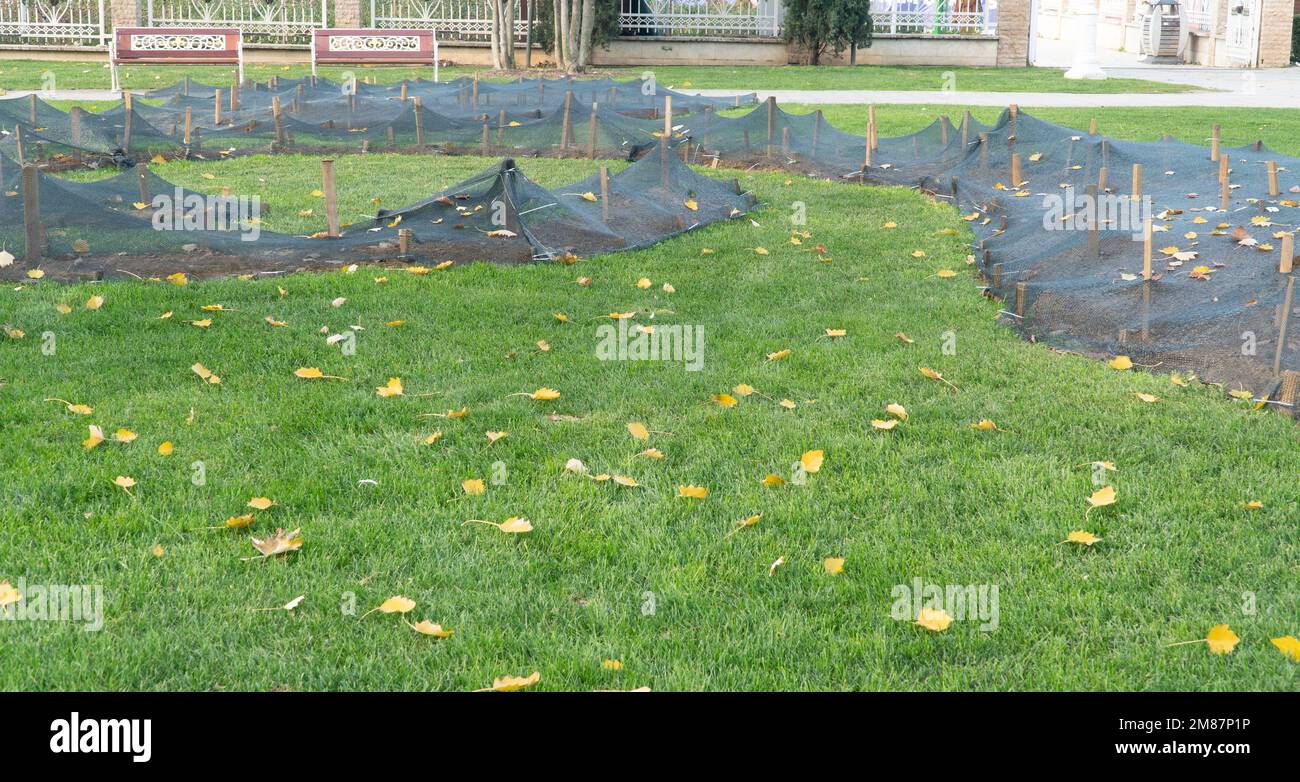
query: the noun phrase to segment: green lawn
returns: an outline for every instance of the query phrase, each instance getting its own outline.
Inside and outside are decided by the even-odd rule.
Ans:
[[[1061,69],[1041,68],[981,68],[934,66],[769,66],[735,67],[646,66],[598,69],[597,74],[622,79],[635,78],[652,71],[659,82],[678,89],[939,90],[1018,92],[1117,93],[1125,92],[1170,93],[1198,91],[1196,87],[1146,80],[1113,78],[1104,81],[1066,80]],[[87,88],[108,89],[110,82],[105,56],[88,61],[0,60],[0,85],[11,89],[34,88],[45,83],[49,72],[58,89]],[[187,76],[208,84],[229,85],[235,80],[235,69],[219,66],[124,66],[119,69],[124,87],[143,90],[169,85]],[[405,78],[432,78],[432,69],[400,66],[350,68],[339,66],[321,66],[319,76],[339,79],[347,71],[361,78],[372,76],[380,82],[395,82]],[[310,72],[309,66],[255,63],[245,64],[245,77],[260,80],[275,76],[287,78],[304,76]],[[441,69],[443,80],[481,73],[485,79],[504,79],[518,76],[489,77],[489,69],[458,66]],[[558,76],[556,72],[537,69],[535,75]]]
[[[107,618],[101,633],[58,622],[0,622],[5,651],[0,687],[15,689],[474,689],[499,676],[541,672],[540,689],[1296,689],[1298,670],[1268,640],[1300,632],[1295,488],[1300,459],[1295,422],[1199,386],[1176,388],[1166,376],[1117,371],[1089,358],[1057,354],[1001,325],[966,263],[970,234],[956,212],[913,193],[751,173],[741,179],[768,206],[755,215],[638,251],[581,260],[577,265],[459,266],[422,276],[391,269],[196,283],[9,284],[0,289],[0,322],[25,331],[23,339],[0,337],[0,579],[104,586]],[[201,189],[259,190],[273,208],[266,227],[295,230],[319,171],[314,159],[287,158],[159,165],[159,174]],[[399,204],[489,166],[484,159],[371,155],[339,160],[344,211],[375,197]],[[893,588],[919,579],[933,585],[997,585],[1000,597],[997,631],[961,620],[939,634],[890,617]],[[639,323],[700,325],[706,331],[704,365],[596,359],[597,330],[611,312],[631,312]],[[443,641],[420,636],[391,614],[359,615],[399,593],[419,603],[408,619],[433,619],[456,633]],[[241,561],[274,528],[302,528],[303,549],[279,560]],[[1084,514],[1094,460],[1113,460],[1118,503]],[[528,159],[523,168],[546,186],[572,181],[595,163]],[[1217,623],[1229,623],[1243,641],[1230,656],[1170,643],[1201,638]],[[795,478],[792,465],[811,449],[825,450],[825,465],[801,485],[763,486],[766,473]],[[247,531],[212,530],[258,495],[276,501]],[[88,423],[138,432],[137,441],[82,449]],[[564,473],[574,457],[596,472],[634,477],[636,489]],[[517,536],[464,520],[527,516],[535,529]],[[889,432],[871,428],[890,402],[905,405],[910,417]],[[757,391],[726,410],[710,398],[744,382]],[[794,202],[806,204],[808,239],[790,244]],[[361,326],[350,357],[324,337]],[[1104,538],[1090,549],[1060,542],[1077,528]],[[296,368],[314,366],[348,381],[299,380]],[[374,390],[399,375],[406,395],[381,399]],[[562,392],[550,403],[513,395],[542,387]],[[91,416],[73,415],[51,396],[94,407]],[[462,480],[486,479],[485,495],[463,496]],[[206,385],[190,369],[199,361],[223,379]],[[676,496],[687,483],[710,489],[704,500]],[[823,572],[825,557],[845,557],[841,575]],[[649,441],[631,438],[627,422],[644,422]],[[466,418],[420,417],[467,406]],[[961,390],[920,375],[931,366]],[[129,494],[112,483],[117,475],[138,481]],[[304,595],[293,613],[270,609]],[[973,430],[986,417],[1004,431]],[[485,431],[509,432],[489,446]]]

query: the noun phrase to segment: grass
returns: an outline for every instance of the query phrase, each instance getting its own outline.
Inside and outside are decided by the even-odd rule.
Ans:
[[[1205,91],[1192,86],[1137,79],[1113,78],[1102,81],[1067,80],[1059,68],[985,68],[934,66],[754,66],[746,67],[644,66],[599,68],[597,74],[621,79],[636,78],[652,70],[659,82],[679,89],[932,90],[957,89],[988,92],[1145,93],[1171,93]],[[88,61],[0,59],[0,84],[35,86],[45,84],[49,73],[58,89],[88,88],[107,89],[110,81],[105,56]],[[222,86],[235,82],[236,70],[221,66],[122,66],[119,71],[124,88],[149,89],[170,85],[187,76],[201,82]],[[418,77],[432,79],[432,68],[401,66],[368,67],[320,66],[319,76],[338,79],[348,72],[387,83]],[[272,76],[298,78],[311,73],[307,64],[245,63],[245,78],[263,81]],[[458,66],[441,69],[440,77],[447,80],[480,73],[484,79],[499,80],[516,77],[490,76],[488,69]],[[555,72],[535,68],[537,75],[558,76]]]
[[[1300,463],[1294,421],[1161,376],[1112,370],[1094,359],[1056,354],[999,324],[966,265],[970,236],[956,212],[913,193],[751,173],[742,177],[767,206],[755,218],[715,226],[636,252],[584,259],[576,265],[460,266],[425,276],[378,270],[194,283],[31,284],[0,289],[0,320],[28,333],[0,343],[1,578],[104,586],[107,620],[101,633],[58,622],[0,622],[7,654],[0,681],[5,689],[473,689],[499,676],[541,672],[540,689],[1296,689],[1296,668],[1267,639],[1299,631],[1295,479]],[[314,160],[287,157],[161,166],[162,175],[209,191],[242,179],[274,206],[266,227],[292,231],[316,184]],[[487,167],[489,159],[371,155],[339,159],[343,199],[404,202]],[[939,634],[890,618],[893,588],[919,578],[930,584],[997,584],[1001,619],[994,633],[963,620]],[[701,325],[707,334],[703,370],[690,373],[679,363],[596,360],[597,327],[622,310],[644,323]],[[248,532],[302,528],[303,550],[284,559],[249,562],[248,533],[200,529],[242,512],[253,495],[276,500]],[[419,602],[410,619],[428,618],[456,631],[450,640],[425,639],[388,614],[359,615],[397,593]],[[1115,460],[1118,504],[1084,515],[1093,459]],[[784,475],[807,449],[825,449],[826,464],[804,484],[764,488],[765,473]],[[523,168],[545,186],[573,181],[594,163],[528,159]],[[1196,639],[1226,621],[1243,641],[1229,657],[1168,643]],[[641,482],[631,490],[563,473],[569,458]],[[139,432],[137,442],[82,449],[87,423]],[[463,520],[528,516],[535,531],[515,537]],[[906,405],[910,419],[887,433],[869,427],[891,401]],[[355,356],[326,345],[324,335],[360,325]],[[742,382],[760,392],[725,410],[709,398]],[[809,239],[789,243],[793,203],[806,204]],[[1070,530],[1087,528],[1104,539],[1092,548],[1060,545]],[[304,381],[292,372],[311,365],[348,381]],[[509,395],[545,386],[563,392],[553,403]],[[407,395],[380,399],[373,389],[400,375]],[[48,396],[93,405],[92,416],[74,416]],[[708,486],[706,500],[677,498],[681,484]],[[466,478],[488,479],[484,496],[461,496]],[[205,385],[189,369],[200,361],[224,379]],[[939,369],[960,391],[920,375],[922,365]],[[846,557],[842,575],[823,573],[823,557]],[[627,435],[633,419],[653,430],[647,443]],[[110,482],[119,474],[138,479],[130,496]],[[466,419],[420,418],[467,405]],[[761,522],[729,536],[738,520],[761,512]],[[296,611],[261,611],[301,595]],[[98,311],[81,306],[93,293],[106,297]],[[1136,391],[1158,393],[1159,404],[1138,402]],[[985,417],[1006,431],[972,430]],[[510,433],[489,447],[486,430]],[[806,249],[825,243],[828,262]],[[650,445],[664,460],[636,455]]]

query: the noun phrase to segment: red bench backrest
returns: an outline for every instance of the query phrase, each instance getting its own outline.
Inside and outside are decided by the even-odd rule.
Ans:
[[[230,63],[241,62],[241,37],[238,28],[151,28],[121,27],[114,30],[113,58],[115,62]]]
[[[332,64],[371,63],[411,64],[433,64],[435,57],[435,39],[433,30],[405,29],[324,28],[315,30],[313,36],[313,54],[316,62]]]

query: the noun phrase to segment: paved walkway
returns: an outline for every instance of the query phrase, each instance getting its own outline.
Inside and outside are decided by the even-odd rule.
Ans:
[[[760,100],[774,95],[779,103],[858,104],[920,104],[1004,106],[1012,102],[1025,107],[1165,107],[1198,106],[1233,108],[1300,108],[1300,68],[1239,70],[1178,66],[1143,66],[1103,69],[1111,77],[1141,79],[1197,86],[1218,92],[1168,93],[1121,93],[1103,94],[953,91],[811,90],[758,90]],[[720,96],[732,94],[734,90],[698,90],[699,94]]]

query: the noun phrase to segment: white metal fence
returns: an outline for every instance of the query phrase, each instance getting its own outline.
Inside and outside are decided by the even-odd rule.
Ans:
[[[874,34],[890,35],[992,35],[996,33],[996,0],[870,0]]]
[[[1182,7],[1185,11],[1189,32],[1207,36],[1212,34],[1212,13],[1215,0],[1184,0]]]
[[[0,0],[0,48],[33,48],[94,47],[107,46],[105,26],[105,0]]]
[[[370,0],[370,23],[376,28],[434,29],[440,40],[489,41],[493,22],[493,6],[488,0]],[[522,42],[526,37],[526,0],[521,0],[516,6],[516,18],[513,26],[516,39]]]
[[[775,37],[781,34],[781,0],[621,0],[620,15],[620,31],[622,35],[636,36],[651,35],[698,37]]]
[[[148,26],[165,27],[231,27],[240,29],[244,34],[244,43],[276,48],[304,48],[310,45],[312,30],[328,26],[329,14],[329,0],[148,0],[146,22]]]

